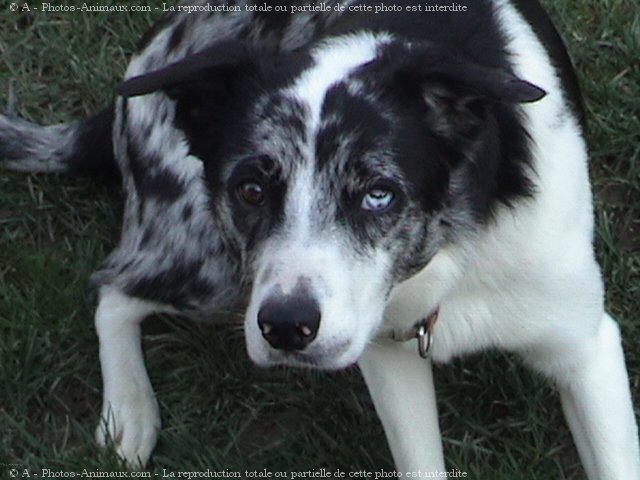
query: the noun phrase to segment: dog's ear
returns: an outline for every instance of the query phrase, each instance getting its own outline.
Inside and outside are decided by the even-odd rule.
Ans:
[[[507,70],[481,65],[443,46],[419,43],[407,45],[399,43],[392,43],[382,48],[379,61],[386,71],[386,75],[402,80],[418,82],[424,84],[434,83],[442,85],[453,93],[487,98],[510,103],[526,103],[538,101],[547,94],[543,89],[525,80],[519,78]]]
[[[214,91],[224,86],[225,78],[234,73],[251,67],[256,56],[253,48],[245,43],[236,41],[227,41],[218,43],[200,52],[188,56],[163,68],[134,77],[128,79],[118,86],[116,90],[117,94],[126,97],[138,96],[162,91],[175,100],[178,100],[185,95],[196,90]]]
[[[408,45],[394,42],[382,47],[380,56],[370,67],[378,69],[376,77],[391,88],[415,92],[421,96],[426,106],[426,120],[436,132],[453,140],[461,138],[471,139],[482,126],[489,103],[504,103],[508,104],[536,102],[547,94],[543,89],[525,80],[519,78],[507,70],[481,65],[442,46],[419,43]]]
[[[271,55],[275,55],[275,51],[267,46],[256,46],[240,41],[224,41],[160,69],[126,80],[116,90],[120,96],[130,97],[162,92],[176,102],[175,111],[175,120],[178,127],[184,130],[192,144],[198,141],[193,137],[200,132],[208,131],[208,127],[217,121],[228,106],[228,98],[232,90],[240,84],[242,79],[251,79],[264,67]]]

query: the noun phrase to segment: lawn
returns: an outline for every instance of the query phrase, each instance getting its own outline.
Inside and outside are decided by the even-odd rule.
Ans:
[[[120,204],[117,188],[54,175],[24,175],[0,171],[0,479],[11,469],[102,472],[123,470],[111,454],[96,450],[91,437],[99,415],[101,384],[92,314],[84,298],[85,281],[118,240]],[[144,343],[149,371],[161,406],[164,427],[149,470],[153,473],[188,471],[304,471],[309,470],[391,472],[393,467],[381,428],[358,372],[321,373],[258,369],[249,363],[236,324],[203,326],[172,319],[158,319],[154,328],[145,325]],[[576,63],[586,100],[598,227],[596,245],[608,288],[608,308],[620,319],[634,396],[640,398],[640,208],[640,11],[635,0],[551,0],[546,1]],[[469,473],[467,478],[516,479],[584,478],[553,388],[521,366],[515,357],[489,353],[437,369],[438,399],[448,465]],[[6,103],[11,84],[18,98],[18,114],[45,124],[64,121],[97,111],[108,102],[141,33],[161,13],[11,13],[8,1],[0,0],[0,102]],[[103,0],[100,5],[119,4]]]

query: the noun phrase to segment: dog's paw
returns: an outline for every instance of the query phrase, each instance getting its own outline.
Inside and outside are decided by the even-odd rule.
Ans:
[[[96,432],[96,440],[99,446],[105,448],[113,447],[116,453],[125,463],[128,468],[134,470],[140,470],[144,468],[156,443],[161,425],[159,409],[155,396],[142,394],[136,396],[126,395],[116,396],[110,400],[105,397],[101,419]]]

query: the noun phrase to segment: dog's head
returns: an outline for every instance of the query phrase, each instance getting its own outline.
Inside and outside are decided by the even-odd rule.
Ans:
[[[481,66],[435,45],[405,44],[384,36],[360,35],[329,40],[306,52],[275,52],[238,42],[222,43],[161,70],[126,81],[119,90],[122,95],[139,95],[161,90],[175,101],[176,123],[183,129],[193,155],[204,161],[214,215],[232,253],[240,259],[252,287],[245,325],[248,353],[257,364],[309,365],[324,368],[339,368],[354,363],[380,327],[387,299],[393,287],[424,267],[441,246],[491,213],[491,205],[509,188],[528,190],[526,174],[515,167],[501,179],[504,156],[523,155],[525,139],[514,104],[539,100],[545,92],[503,70]],[[504,127],[521,140],[504,143],[499,132]]]

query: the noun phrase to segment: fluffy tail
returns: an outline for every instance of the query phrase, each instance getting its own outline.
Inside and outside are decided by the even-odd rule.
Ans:
[[[78,121],[50,126],[42,126],[11,116],[0,115],[0,166],[10,170],[29,172],[57,172],[96,177],[117,178],[119,174],[113,155],[112,130],[114,110],[110,107],[95,115]]]

